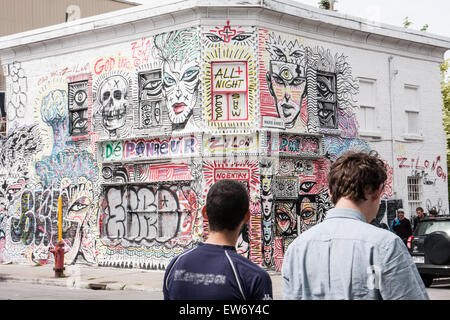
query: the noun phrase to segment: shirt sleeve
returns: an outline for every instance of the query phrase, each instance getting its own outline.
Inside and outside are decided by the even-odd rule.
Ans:
[[[166,285],[166,281],[168,276],[166,271],[164,276],[163,285],[163,292],[164,300],[170,300],[168,292]]]
[[[384,300],[430,300],[426,290],[426,289],[415,264],[412,259],[406,247],[400,238],[396,237],[384,247],[385,253],[380,270],[380,277],[379,281],[380,285],[380,291],[381,295]]]
[[[163,292],[164,300],[171,300],[169,292],[169,287],[168,289],[169,283],[169,277],[173,272],[173,268],[174,264],[177,259],[175,257],[169,264],[166,269],[163,280]]]
[[[299,288],[296,288],[296,284],[295,277],[294,273],[297,268],[292,266],[293,262],[293,256],[289,253],[293,250],[289,247],[285,254],[282,266],[282,298],[285,300],[296,300],[301,299],[301,296],[297,293],[300,292]]]
[[[272,282],[270,277],[265,271],[262,275],[260,280],[255,289],[253,297],[253,300],[272,300],[273,298]]]

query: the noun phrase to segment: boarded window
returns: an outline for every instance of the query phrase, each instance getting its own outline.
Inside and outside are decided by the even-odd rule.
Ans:
[[[73,136],[85,135],[88,134],[88,80],[70,83],[69,82],[68,89],[69,95],[68,99],[69,119],[69,125],[70,135]]]
[[[317,95],[318,115],[321,127],[326,128],[338,128],[337,114],[336,75],[332,73],[317,72]]]
[[[141,72],[138,77],[139,87],[139,122],[138,124],[140,129],[160,127],[162,123],[162,111],[163,107],[162,86],[162,76],[161,69],[155,69],[148,72]]]

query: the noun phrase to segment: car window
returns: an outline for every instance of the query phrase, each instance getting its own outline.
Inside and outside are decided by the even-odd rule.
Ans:
[[[425,221],[421,223],[420,222],[415,233],[416,236],[420,236],[429,234],[436,231],[443,231],[447,233],[450,237],[450,221]]]

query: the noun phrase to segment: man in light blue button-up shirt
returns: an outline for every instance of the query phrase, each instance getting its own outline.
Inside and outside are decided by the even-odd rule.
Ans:
[[[282,289],[283,299],[429,299],[424,284],[406,247],[400,238],[393,233],[369,224],[377,215],[380,197],[386,180],[386,171],[382,161],[365,153],[347,152],[332,165],[328,178],[329,190],[335,208],[328,211],[326,219],[302,234],[289,246],[284,258],[282,269]]]

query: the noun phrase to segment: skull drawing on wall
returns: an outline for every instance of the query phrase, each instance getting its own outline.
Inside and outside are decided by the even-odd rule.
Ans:
[[[104,126],[112,135],[116,135],[116,130],[124,126],[126,121],[126,111],[128,104],[127,95],[128,97],[128,82],[123,76],[115,75],[104,80],[99,88],[97,100],[101,106],[102,121]]]

